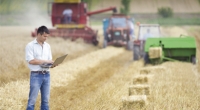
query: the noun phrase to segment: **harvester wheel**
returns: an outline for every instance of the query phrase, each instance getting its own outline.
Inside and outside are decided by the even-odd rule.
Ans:
[[[135,45],[133,47],[133,59],[134,61],[139,60],[140,56],[140,46],[136,45]]]

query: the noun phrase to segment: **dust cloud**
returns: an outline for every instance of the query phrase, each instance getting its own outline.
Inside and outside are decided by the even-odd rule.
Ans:
[[[40,7],[37,3],[33,4],[28,3],[28,6],[26,6],[30,8],[27,9],[27,13],[24,13],[24,17],[25,15],[26,17],[28,21],[27,21],[29,25],[33,26],[38,27],[42,25],[44,25],[48,27],[52,27],[51,23],[51,19],[47,11],[46,13],[41,11]]]

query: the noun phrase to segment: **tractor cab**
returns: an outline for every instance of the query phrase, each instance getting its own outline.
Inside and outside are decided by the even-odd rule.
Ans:
[[[128,28],[128,26],[126,18],[120,17],[113,17],[109,20],[111,20],[110,24],[111,26],[111,28],[113,28],[117,30],[118,29],[123,28],[125,28],[123,29]]]
[[[146,40],[146,37],[153,37],[154,38],[162,36],[160,34],[160,26],[157,24],[150,24],[152,25],[148,24],[142,24],[140,25],[139,26],[139,30],[138,39],[141,40]],[[150,36],[147,36],[148,35]]]
[[[136,39],[135,38],[133,46],[134,48],[133,47],[134,54],[133,59],[135,60],[139,60],[139,59],[144,57],[145,55],[144,49],[145,43],[148,38],[156,38],[161,37],[160,29],[160,25],[158,24],[138,24],[139,28],[138,35]]]

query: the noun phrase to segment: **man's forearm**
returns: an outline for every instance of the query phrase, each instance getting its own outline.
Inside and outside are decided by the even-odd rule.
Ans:
[[[44,60],[34,59],[30,61],[29,60],[29,64],[35,65],[39,65],[45,63],[52,63],[52,61],[50,60]]]

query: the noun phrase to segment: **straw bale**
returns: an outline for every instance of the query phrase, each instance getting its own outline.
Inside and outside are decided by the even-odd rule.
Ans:
[[[147,74],[145,75],[150,74],[151,70],[146,68],[142,68],[141,70],[140,68],[140,74],[142,75],[144,75]]]
[[[148,55],[149,53],[149,58],[152,59],[157,58],[161,58],[162,56],[162,48],[160,47],[151,47],[150,46],[149,51]]]
[[[149,83],[152,76],[153,75],[136,75],[138,76],[134,76],[133,79],[133,84],[145,84]]]
[[[145,95],[132,95],[134,96],[130,96],[124,97],[122,98],[123,108],[123,109],[128,110],[139,109],[143,108],[146,104],[147,106],[147,96]]]
[[[148,75],[146,74],[156,73],[160,73],[166,71],[166,68],[162,66],[153,66],[151,67],[147,67],[140,69],[140,74],[143,75],[141,74],[145,74]]]
[[[150,86],[148,85],[136,84],[138,85],[133,85],[129,86],[129,96],[134,95],[150,95]]]

